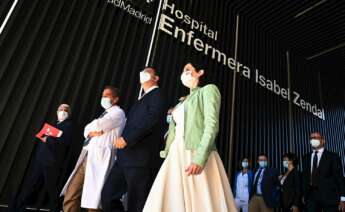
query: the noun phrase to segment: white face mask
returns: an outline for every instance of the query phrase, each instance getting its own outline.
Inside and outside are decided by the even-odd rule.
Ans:
[[[284,160],[283,162],[283,166],[284,168],[288,168],[288,163],[289,165],[288,161]]]
[[[267,167],[268,162],[266,161],[259,161],[259,165],[262,169],[263,168]]]
[[[248,162],[244,162],[246,161],[242,162],[242,164],[241,164],[243,168],[247,168],[248,166]]]
[[[107,109],[111,107],[112,105],[111,99],[108,97],[102,97],[101,102],[101,106],[105,109]]]
[[[68,117],[68,113],[65,111],[59,111],[57,112],[58,120],[59,121],[61,122],[67,119]]]
[[[315,148],[319,147],[321,142],[320,141],[319,139],[312,139],[311,138],[310,143],[313,148]]]
[[[183,72],[181,76],[181,80],[184,86],[189,87],[187,88],[191,88],[195,87],[197,79],[194,77],[193,77],[191,72],[190,71],[187,71]]]
[[[172,120],[172,116],[170,113],[168,116],[167,114],[166,121],[169,125],[170,124]]]
[[[144,71],[141,71],[140,74],[140,83],[142,84],[150,80],[151,79],[151,75],[148,73]]]

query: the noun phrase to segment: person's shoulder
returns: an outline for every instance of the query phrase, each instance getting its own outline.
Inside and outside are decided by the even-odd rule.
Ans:
[[[219,92],[219,91],[218,87],[214,84],[208,84],[204,86],[201,88],[201,91],[208,91]]]
[[[217,86],[213,84],[210,84],[206,85],[201,88],[200,88],[199,92],[200,92],[202,96],[216,96],[220,97],[220,92]]]
[[[296,168],[295,168],[290,172],[295,175],[299,175],[302,173]]]
[[[61,123],[63,123],[67,125],[71,125],[73,122],[72,118],[70,118],[66,119],[66,120]]]
[[[326,156],[333,158],[337,158],[335,159],[339,158],[339,155],[336,153],[331,151],[325,150],[324,150],[323,154],[328,155]]]
[[[302,158],[302,160],[305,160],[309,158],[307,157],[310,157],[312,153],[313,152],[308,152],[304,154]]]
[[[72,118],[71,120],[70,118],[65,120],[59,124],[56,125],[59,127],[68,127],[72,126],[73,122],[72,123]]]
[[[265,168],[268,170],[266,171],[272,174],[279,174],[279,173],[278,169],[271,167]]]
[[[122,114],[120,115],[125,114],[124,110],[119,106],[116,106],[112,108],[111,109],[109,112],[115,114]]]

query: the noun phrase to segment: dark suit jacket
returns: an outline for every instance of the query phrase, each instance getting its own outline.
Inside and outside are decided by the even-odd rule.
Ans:
[[[279,191],[280,185],[278,177],[279,175],[279,171],[273,168],[265,168],[263,178],[261,183],[261,187],[262,195],[266,205],[271,208],[279,207],[280,195]],[[254,179],[253,184],[255,181],[255,176],[254,174]]]
[[[332,205],[338,205],[340,200],[340,196],[345,196],[345,188],[343,178],[343,169],[341,161],[338,155],[330,151],[324,150],[320,160],[319,165],[317,169],[317,174],[316,185],[318,194],[323,202],[323,204]],[[312,153],[306,154],[303,159],[303,183],[304,197],[307,202],[310,193],[311,177],[311,157]]]
[[[144,96],[133,105],[128,114],[126,124],[122,136],[127,143],[127,146],[123,149],[118,149],[117,154],[117,163],[123,167],[135,167],[156,168],[160,167],[162,160],[159,155],[159,153],[162,149],[164,145],[164,135],[167,125],[165,121],[167,109],[165,100],[159,88],[156,88]]]
[[[292,206],[296,206],[300,208],[301,208],[302,204],[302,181],[300,173],[295,167],[287,176],[282,186],[281,187],[282,203],[282,207],[287,208],[291,208]]]
[[[37,158],[38,162],[44,166],[51,166],[62,167],[64,162],[67,155],[67,149],[71,142],[72,128],[72,121],[68,119],[60,123],[57,123],[53,126],[63,131],[63,133],[60,137],[56,138],[48,136],[46,140],[46,143],[40,142],[38,144],[38,151],[36,155],[36,160]]]

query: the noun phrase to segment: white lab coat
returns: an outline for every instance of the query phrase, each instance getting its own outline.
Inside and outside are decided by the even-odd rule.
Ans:
[[[116,158],[115,151],[113,147],[113,142],[116,138],[120,137],[125,124],[125,114],[121,108],[117,106],[107,109],[107,114],[100,118],[94,120],[85,127],[84,132],[84,137],[87,138],[87,135],[92,131],[104,131],[103,135],[96,137],[94,137],[90,140],[88,145],[83,148],[79,157],[76,165],[71,175],[65,185],[60,195],[64,195],[68,187],[70,182],[86,156],[87,156],[87,160],[81,202],[81,207],[85,208],[96,209],[101,208],[101,192],[107,176]]]

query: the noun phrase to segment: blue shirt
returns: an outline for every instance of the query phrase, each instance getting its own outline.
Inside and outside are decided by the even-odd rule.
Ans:
[[[255,178],[253,179],[256,179],[258,174],[260,171],[261,170],[262,170],[259,177],[257,186],[256,191],[256,192],[258,195],[262,195],[261,185],[263,177],[265,170],[265,168],[259,168],[255,174]],[[255,183],[255,180],[254,181]]]

